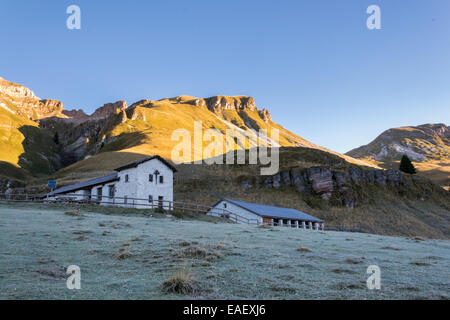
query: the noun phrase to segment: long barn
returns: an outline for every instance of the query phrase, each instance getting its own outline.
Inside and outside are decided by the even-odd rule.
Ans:
[[[249,223],[261,225],[262,224],[274,226],[282,226],[307,229],[324,230],[324,220],[312,216],[292,208],[286,208],[247,202],[225,198],[223,198],[215,204],[208,214],[216,216],[226,217],[239,223]]]

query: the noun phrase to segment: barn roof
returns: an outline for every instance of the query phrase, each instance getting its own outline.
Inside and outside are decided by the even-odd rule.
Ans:
[[[288,208],[266,205],[247,202],[236,200],[224,198],[221,200],[227,201],[260,216],[268,217],[272,218],[291,219],[307,221],[316,222],[323,222],[323,220],[317,218],[292,208]]]
[[[160,156],[159,155],[155,155],[155,156],[148,157],[134,161],[127,163],[121,166],[114,169],[116,171],[121,171],[129,168],[136,167],[140,164],[154,159],[158,159],[159,160],[172,170],[174,172],[178,171],[177,170],[171,163]]]
[[[113,173],[105,176],[85,181],[71,185],[65,186],[57,189],[49,193],[48,192],[48,196],[52,196],[58,194],[65,193],[82,189],[90,188],[96,185],[98,185],[117,180],[118,179],[118,175],[117,173]]]

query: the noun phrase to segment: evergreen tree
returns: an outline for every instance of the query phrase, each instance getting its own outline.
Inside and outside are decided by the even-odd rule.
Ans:
[[[401,159],[399,170],[403,172],[411,174],[415,174],[417,172],[414,166],[411,161],[407,155],[403,155]]]
[[[54,143],[58,145],[59,143],[59,136],[57,132],[55,132],[53,140],[54,140]]]

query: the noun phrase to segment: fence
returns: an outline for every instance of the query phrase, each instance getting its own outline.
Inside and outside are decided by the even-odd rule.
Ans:
[[[259,220],[246,218],[225,209],[212,207],[199,204],[175,201],[163,200],[152,200],[139,198],[119,197],[113,197],[102,195],[92,195],[88,196],[83,194],[69,194],[50,196],[43,194],[6,194],[4,193],[0,195],[0,202],[25,202],[44,203],[91,204],[105,206],[115,206],[127,208],[161,210],[166,210],[170,211],[175,210],[179,211],[183,213],[188,212],[201,213],[226,218],[236,223],[251,224],[259,224]]]

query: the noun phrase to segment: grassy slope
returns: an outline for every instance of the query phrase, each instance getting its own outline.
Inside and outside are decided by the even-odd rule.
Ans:
[[[372,142],[367,145],[357,148],[346,153],[348,155],[362,160],[371,164],[390,169],[391,168],[398,169],[400,160],[403,153],[390,150],[386,156],[382,161],[375,159],[374,155],[379,154],[383,147],[395,144],[405,147],[425,157],[424,161],[413,161],[414,164],[419,174],[427,177],[438,184],[446,188],[450,188],[450,147],[448,139],[440,137],[434,134],[430,134],[429,130],[437,125],[429,124],[415,127],[406,127],[394,128],[384,132]]]
[[[97,214],[85,212],[82,218],[64,215],[64,210],[21,205],[8,206],[0,205],[0,241],[3,245],[0,255],[0,299],[178,299],[182,298],[245,299],[449,299],[447,280],[450,276],[450,247],[448,241],[418,240],[353,233],[317,232],[281,228],[263,229],[250,226],[192,221]],[[174,274],[190,272],[195,292],[184,295],[164,292],[159,286]],[[66,290],[66,267],[75,264],[81,267],[81,290]],[[381,270],[381,290],[369,290],[365,287],[367,266],[377,264]],[[296,251],[301,246],[312,250],[308,252]],[[125,252],[121,259],[117,259],[117,252]],[[188,251],[198,254],[187,255]]]
[[[46,132],[38,127],[37,123],[16,114],[18,108],[4,100],[0,99],[0,103],[3,103],[9,110],[0,107],[0,150],[3,150],[0,154],[0,162],[5,163],[0,168],[0,175],[15,179],[22,178],[26,179],[31,173],[35,175],[49,174],[57,168],[58,164],[58,160],[55,154],[56,152],[52,137]],[[11,166],[17,168],[10,171]]]

